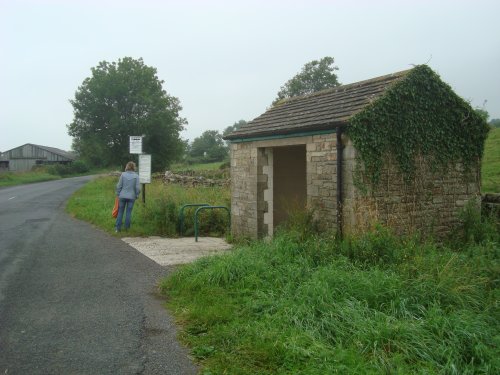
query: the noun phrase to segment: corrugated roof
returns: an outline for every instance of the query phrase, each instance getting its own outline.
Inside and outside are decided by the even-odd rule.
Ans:
[[[228,140],[275,135],[293,134],[292,133],[330,129],[346,123],[348,119],[360,111],[375,100],[383,95],[390,86],[405,76],[410,70],[403,71],[363,81],[337,87],[321,91],[305,96],[291,98],[280,104],[274,106],[261,115],[225,137]]]
[[[34,146],[38,147],[47,151],[61,156],[72,160],[76,159],[76,157],[73,153],[62,150],[57,148],[39,145],[31,144]]]
[[[25,144],[3,152],[2,157],[6,158],[7,153],[21,147],[23,147],[27,145],[30,145],[44,150],[71,160],[75,160],[76,159],[76,155],[70,152],[65,151],[57,148],[39,145],[34,144],[30,143]]]

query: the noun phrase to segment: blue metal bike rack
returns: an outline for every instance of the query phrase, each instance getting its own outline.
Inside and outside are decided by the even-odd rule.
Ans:
[[[180,236],[182,236],[184,231],[184,209],[188,207],[194,207],[207,206],[211,206],[207,203],[203,203],[199,204],[186,204],[181,207],[179,215],[179,228]]]

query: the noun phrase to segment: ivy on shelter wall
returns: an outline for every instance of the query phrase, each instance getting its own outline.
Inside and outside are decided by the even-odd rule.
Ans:
[[[396,162],[406,181],[410,182],[415,176],[416,168],[416,160],[419,155],[423,156],[435,170],[445,171],[460,162],[466,172],[477,166],[483,155],[484,144],[489,128],[487,124],[466,101],[461,98],[426,65],[420,65],[409,71],[407,75],[387,90],[385,94],[350,119],[346,131],[358,152],[358,156],[365,168],[365,173],[374,187],[379,181],[385,158],[392,157]]]

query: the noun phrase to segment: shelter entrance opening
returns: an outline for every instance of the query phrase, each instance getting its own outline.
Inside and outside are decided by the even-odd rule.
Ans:
[[[267,148],[260,148],[258,154],[259,154],[258,203],[258,208],[259,236],[271,236],[277,226],[285,222],[290,214],[296,211],[305,209],[307,201],[306,154],[306,145],[295,145],[293,146],[287,146]]]

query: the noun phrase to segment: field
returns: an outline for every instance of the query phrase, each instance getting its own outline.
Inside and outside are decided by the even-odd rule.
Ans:
[[[178,217],[181,206],[190,203],[207,203],[211,205],[218,205],[229,206],[230,201],[228,188],[218,187],[184,187],[177,185],[164,185],[161,180],[157,180],[150,184],[146,185],[146,203],[142,203],[142,197],[136,201],[132,215],[132,223],[131,230],[117,235],[132,236],[161,236],[176,237],[178,233]],[[100,177],[89,183],[74,194],[68,202],[66,209],[76,218],[87,221],[101,228],[110,233],[114,233],[115,220],[111,215],[115,197],[115,187],[119,177]],[[226,235],[228,225],[226,212],[213,212],[205,212],[200,217],[200,234],[207,235]],[[193,213],[193,208],[186,209],[185,224],[185,235],[193,235],[194,230]]]
[[[490,131],[485,144],[485,150],[482,165],[482,192],[500,193],[500,128],[495,128]]]

